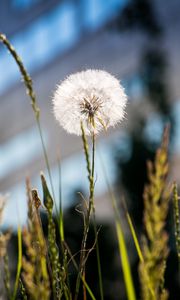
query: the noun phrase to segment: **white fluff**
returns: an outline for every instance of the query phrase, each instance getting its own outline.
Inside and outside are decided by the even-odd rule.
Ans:
[[[100,131],[111,126],[114,126],[122,120],[124,116],[124,111],[127,101],[127,97],[122,86],[116,78],[105,71],[99,70],[86,70],[69,76],[59,84],[53,98],[53,104],[54,114],[59,123],[66,131],[77,135],[81,135],[81,123],[82,121],[86,136],[89,135],[94,131],[96,135]],[[93,124],[91,123],[93,118]]]

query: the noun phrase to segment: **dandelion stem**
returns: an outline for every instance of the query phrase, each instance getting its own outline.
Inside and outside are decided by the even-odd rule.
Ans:
[[[82,122],[81,124],[82,138],[84,151],[85,155],[87,171],[88,172],[89,188],[90,192],[89,199],[89,203],[87,213],[87,215],[85,219],[85,224],[82,242],[81,247],[81,251],[80,262],[79,271],[76,282],[75,295],[75,300],[77,300],[79,292],[80,284],[80,280],[81,276],[84,276],[85,272],[85,264],[84,266],[85,260],[85,255],[88,232],[89,232],[90,219],[92,207],[92,199],[94,192],[94,181],[92,177],[91,167],[89,153],[89,149],[87,140]]]
[[[92,175],[91,173],[92,179],[92,183],[93,187],[92,192],[92,201],[93,219],[93,224],[95,236],[96,239],[97,235],[97,231],[96,220],[95,213],[94,196],[94,178],[95,160],[95,134],[93,130],[92,139]],[[104,299],[103,288],[102,278],[101,265],[99,249],[98,237],[96,240],[96,250],[97,262],[98,270],[99,284],[100,294],[101,300],[103,300]]]
[[[95,236],[96,238],[97,236],[97,232],[95,216],[94,195],[94,181],[95,159],[95,134],[93,131],[92,136],[92,164],[90,163],[89,150],[88,144],[83,126],[81,122],[82,138],[83,144],[86,161],[89,183],[89,202],[86,219],[85,220],[85,225],[82,243],[81,249],[81,253],[80,262],[79,272],[76,283],[75,300],[77,300],[80,284],[80,274],[81,276],[85,276],[85,265],[86,259],[85,255],[87,240],[89,230],[91,214],[93,210],[93,225]],[[96,245],[96,251],[98,270],[99,281],[101,300],[104,300],[103,291],[102,278],[101,267],[99,251],[98,239],[97,238]]]

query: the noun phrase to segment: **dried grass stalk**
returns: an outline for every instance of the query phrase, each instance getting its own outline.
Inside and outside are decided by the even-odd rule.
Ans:
[[[141,288],[142,299],[147,300],[155,299],[158,300],[164,300],[168,299],[168,292],[164,287],[164,277],[166,266],[166,261],[169,253],[168,244],[168,235],[165,229],[165,224],[167,216],[171,191],[172,189],[167,180],[168,172],[169,168],[168,163],[168,129],[165,129],[164,135],[161,147],[157,150],[154,163],[148,161],[148,175],[149,183],[145,185],[144,194],[144,220],[145,234],[142,239],[142,249],[144,261],[139,263],[139,273]]]

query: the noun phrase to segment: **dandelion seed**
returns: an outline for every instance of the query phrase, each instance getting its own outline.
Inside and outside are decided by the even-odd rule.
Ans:
[[[115,125],[124,119],[124,111],[127,101],[127,97],[122,86],[116,78],[105,71],[99,70],[86,70],[69,76],[58,86],[53,98],[54,114],[57,120],[63,128],[69,132],[77,135],[81,135],[81,121],[86,135],[90,135],[93,131],[96,134],[102,130]]]

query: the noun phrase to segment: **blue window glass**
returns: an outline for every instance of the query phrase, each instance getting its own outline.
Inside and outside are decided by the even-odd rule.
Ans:
[[[113,18],[125,4],[129,0],[105,0],[107,1],[101,0],[84,0],[85,16],[84,18],[86,27],[91,30],[94,30],[100,27],[111,18]]]
[[[76,23],[76,16],[77,8],[73,2],[62,3],[46,15],[42,16],[31,24],[28,28],[15,35],[11,41],[24,63],[28,71],[32,72],[42,67],[54,59],[58,55],[63,53],[78,41],[80,33],[78,25]],[[0,55],[0,94],[18,80],[20,76],[16,65],[12,59],[10,60],[6,50],[1,48]]]
[[[24,10],[28,9],[34,5],[40,2],[41,1],[43,0],[12,0],[12,7],[18,10]]]
[[[17,135],[3,144],[0,144],[0,180],[5,177],[19,169],[20,169],[25,165],[29,163],[40,156],[42,152],[41,149],[41,145],[39,135],[36,127],[34,127],[27,130]],[[46,140],[47,142],[47,136],[45,136]],[[28,142],[28,148],[27,145],[27,140]]]
[[[58,55],[62,54],[78,42],[81,36],[83,26],[90,31],[96,30],[116,14],[117,14],[119,10],[129,0],[82,0],[82,7],[76,5],[76,1],[66,1],[61,3],[46,14],[41,16],[28,27],[24,29],[13,37],[11,41],[22,58],[25,65],[30,72],[35,71],[42,67],[54,59]],[[0,50],[0,94],[11,86],[19,79],[19,75],[17,67],[14,62],[11,62],[5,50]],[[37,3],[39,0],[13,0],[18,5],[24,7]],[[81,8],[83,12],[83,22],[79,22],[78,13]]]

